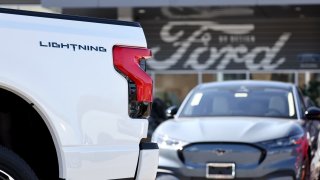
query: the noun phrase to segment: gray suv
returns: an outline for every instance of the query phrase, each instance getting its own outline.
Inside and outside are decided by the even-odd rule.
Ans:
[[[306,120],[319,118],[320,110],[313,107],[306,111],[302,97],[299,91],[294,85],[286,83],[262,81],[228,81],[223,82],[203,84],[194,88],[185,99],[174,118],[163,123],[156,129],[151,140],[158,143],[160,150],[159,166],[157,180],[170,180],[179,179],[183,180],[212,179],[307,179],[310,159],[308,132],[305,128],[310,121]]]

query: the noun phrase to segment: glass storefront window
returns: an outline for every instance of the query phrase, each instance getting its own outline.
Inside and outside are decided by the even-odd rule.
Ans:
[[[295,79],[294,77],[294,73],[253,73],[252,72],[250,80],[251,79],[256,80],[270,80],[274,81],[289,82],[294,83]]]
[[[305,87],[307,84],[306,80],[306,76],[305,73],[299,73],[298,76],[298,87],[301,89],[305,88]]]
[[[255,80],[271,80],[271,73],[253,73],[250,75],[250,79]]]
[[[191,89],[195,87],[198,83],[198,74],[156,74],[155,77],[155,97],[157,97],[161,99],[166,102],[167,105],[179,105]]]
[[[237,74],[232,74],[224,73],[223,76],[223,80],[245,80],[246,78],[246,74],[241,73]]]
[[[202,82],[204,83],[209,82],[213,82],[217,81],[217,79],[216,74],[202,74]]]
[[[243,73],[208,73],[180,74],[159,74],[155,73],[153,77],[156,79],[154,79],[155,87],[154,92],[155,96],[161,99],[166,102],[167,106],[174,105],[179,105],[191,89],[200,83],[214,82],[218,81],[235,80],[243,80],[250,77],[250,79],[255,80],[278,81],[294,83],[297,83],[298,87],[302,90],[303,94],[310,96],[313,101],[320,103],[320,84],[320,73],[311,73],[305,72],[293,73],[258,73],[256,72],[247,74]]]
[[[294,74],[292,73],[284,74],[286,73],[273,73],[271,76],[271,80],[276,81],[288,82],[295,83],[294,76]]]

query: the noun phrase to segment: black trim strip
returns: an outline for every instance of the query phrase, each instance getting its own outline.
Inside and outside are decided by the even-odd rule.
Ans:
[[[147,142],[149,143],[145,142],[142,142],[144,143],[140,143],[139,146],[140,150],[152,150],[159,149],[158,144],[156,143]]]
[[[59,14],[48,13],[38,12],[29,11],[21,10],[10,9],[0,8],[0,13],[10,14],[19,15],[29,16],[38,17],[50,18],[57,19],[70,20],[77,21],[92,22],[96,23],[109,24],[126,26],[141,27],[141,25],[140,24],[136,22],[132,22],[115,20],[98,18],[87,17]]]

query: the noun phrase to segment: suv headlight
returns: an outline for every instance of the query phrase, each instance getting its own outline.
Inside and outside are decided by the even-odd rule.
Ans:
[[[166,148],[179,149],[181,150],[183,146],[187,144],[188,143],[184,141],[171,138],[167,135],[164,135],[154,134],[151,141],[155,143],[158,143],[159,147],[162,148]]]
[[[259,144],[268,148],[276,148],[290,146],[296,145],[301,143],[304,139],[304,135],[302,134],[300,135],[296,135],[291,137],[275,139],[276,140],[271,140],[258,143]]]

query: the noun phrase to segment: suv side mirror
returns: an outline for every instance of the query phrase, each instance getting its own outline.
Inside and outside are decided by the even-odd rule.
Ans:
[[[305,113],[305,117],[309,120],[320,120],[320,108],[315,107],[313,106],[314,107],[309,107]]]
[[[174,105],[175,106],[169,106],[171,107],[167,108],[165,112],[166,112],[167,119],[171,119],[175,117],[174,116],[177,112],[178,111],[178,107]]]

